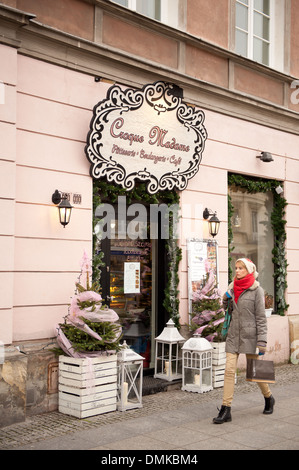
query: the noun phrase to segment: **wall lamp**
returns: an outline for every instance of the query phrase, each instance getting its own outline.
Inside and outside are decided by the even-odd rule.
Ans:
[[[169,94],[175,97],[183,99],[183,89],[177,85],[176,84],[172,84],[172,88],[169,92]]]
[[[203,213],[203,218],[206,220],[208,220],[209,226],[209,231],[210,235],[214,238],[218,233],[220,225],[220,222],[216,215],[216,212],[214,212],[206,208],[205,209]],[[210,216],[210,220],[209,218]]]
[[[69,222],[71,217],[72,207],[70,203],[67,198],[67,195],[60,192],[60,191],[56,190],[52,195],[52,202],[56,205],[58,205],[60,223],[65,227]]]
[[[274,160],[271,153],[267,152],[261,152],[261,155],[259,155],[255,158],[260,158],[261,161],[265,162],[269,162],[274,161]]]

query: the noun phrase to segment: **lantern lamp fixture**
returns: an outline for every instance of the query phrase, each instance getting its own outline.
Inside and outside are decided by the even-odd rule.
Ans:
[[[204,393],[213,389],[212,382],[212,370],[213,348],[210,342],[206,339],[195,333],[194,336],[186,341],[182,348],[183,354],[183,370],[182,389],[191,392]]]
[[[120,345],[120,350],[117,355],[118,369],[118,408],[120,411],[124,411],[135,408],[142,408],[142,393],[143,371],[143,364],[144,358],[131,349],[124,340],[123,345]]]
[[[169,92],[172,96],[183,99],[183,89],[177,85],[176,84],[172,84],[172,88]]]
[[[262,154],[255,157],[258,158],[262,161],[265,162],[269,162],[274,161],[274,160],[271,153],[267,152],[264,152],[264,151],[260,153]]]
[[[275,190],[278,195],[283,193],[283,189],[280,185],[276,187]]]
[[[64,194],[57,190],[55,190],[55,191],[52,195],[52,202],[56,205],[58,205],[59,215],[59,219],[61,224],[65,229],[65,226],[69,223],[71,215],[72,207],[65,193]]]
[[[174,321],[171,318],[167,323],[161,334],[155,338],[156,344],[155,370],[154,377],[168,381],[179,380],[182,378],[182,364],[181,343],[185,341],[184,337],[182,337],[175,325]]]
[[[203,213],[203,218],[209,222],[209,231],[210,235],[214,238],[218,233],[220,225],[220,222],[216,214],[217,214],[216,211],[214,212],[207,208],[206,207]],[[210,220],[209,218],[210,216]]]

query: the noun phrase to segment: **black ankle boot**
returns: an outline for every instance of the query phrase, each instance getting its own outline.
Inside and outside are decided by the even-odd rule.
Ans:
[[[217,417],[213,419],[213,423],[218,424],[223,424],[221,423],[232,421],[231,412],[231,407],[225,406],[222,405],[218,415]]]
[[[272,395],[268,398],[265,397],[265,407],[263,413],[264,414],[272,414],[274,409],[275,400],[273,396]]]

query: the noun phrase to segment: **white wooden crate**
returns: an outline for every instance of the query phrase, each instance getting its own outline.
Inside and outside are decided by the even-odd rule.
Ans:
[[[212,370],[212,380],[213,388],[215,388],[223,386],[224,384],[225,365],[220,365],[218,366],[214,366]],[[235,375],[235,384],[237,381],[237,375]]]
[[[226,360],[225,343],[226,342],[223,342],[219,343],[211,343],[213,347],[212,356],[212,365],[218,365],[225,364]]]
[[[221,365],[217,366],[213,366],[212,373],[212,380],[213,388],[215,388],[223,386],[224,382],[224,379],[225,365]]]
[[[64,375],[59,372],[59,383],[77,388],[88,388],[99,385],[102,385],[106,383],[112,383],[116,381],[117,373],[117,367],[111,368],[108,372],[104,370],[100,376],[98,376],[95,374],[92,376],[86,373],[84,376],[79,374],[75,375],[76,374],[69,374],[69,376]]]
[[[212,343],[211,344],[213,348],[212,355],[212,384],[214,388],[222,387],[224,384],[224,375],[226,359],[225,347],[225,343]]]
[[[101,356],[89,359],[85,358],[76,358],[64,356],[59,356],[59,369],[62,371],[72,372],[79,373],[83,373],[88,372],[90,363],[92,364],[92,368],[96,371],[104,370],[112,366],[113,367],[117,361],[117,355]]]
[[[74,409],[69,406],[70,405],[68,402],[68,406],[64,406],[63,404],[59,404],[59,412],[68,415],[76,417],[81,419],[89,417],[106,413],[114,411],[116,411],[116,406],[113,401],[113,404],[109,405],[102,406],[97,408],[84,409]]]
[[[90,392],[82,395],[75,395],[73,392],[77,390],[71,389],[73,393],[63,390],[59,390],[59,411],[65,414],[70,414],[79,418],[83,418],[116,410],[117,390],[116,384],[102,385],[104,386],[93,387]]]
[[[225,342],[215,343],[212,342],[211,344],[213,348],[212,355],[212,380],[213,388],[222,387],[224,384],[224,378],[226,359]],[[235,375],[235,384],[237,379]]]
[[[75,358],[60,356],[59,363],[59,412],[80,418],[84,418],[113,411],[117,409],[117,355],[101,356],[97,358],[88,359],[84,358]]]

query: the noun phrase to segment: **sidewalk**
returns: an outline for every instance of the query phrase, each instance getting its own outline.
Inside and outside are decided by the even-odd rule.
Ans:
[[[276,384],[272,385],[271,389],[276,401],[273,415],[263,415],[264,400],[256,384],[245,382],[244,372],[238,377],[232,409],[232,422],[219,425],[212,424],[212,418],[218,414],[217,406],[221,407],[222,387],[204,394],[200,394],[175,390],[149,395],[143,397],[143,408],[124,412],[118,411],[80,420],[57,412],[49,413],[28,418],[26,422],[13,425],[0,429],[0,449],[5,450],[100,450],[102,455],[108,455],[104,451],[112,450],[117,451],[136,450],[161,451],[183,451],[191,456],[202,450],[299,450],[299,365],[286,364],[276,367]]]

